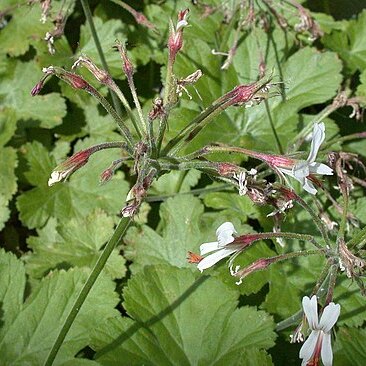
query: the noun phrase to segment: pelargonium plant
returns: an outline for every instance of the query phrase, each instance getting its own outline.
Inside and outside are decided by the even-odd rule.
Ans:
[[[279,70],[266,70],[264,59],[258,60],[258,79],[236,86],[219,97],[192,119],[172,138],[167,138],[167,132],[171,127],[171,112],[179,106],[183,93],[206,74],[199,69],[192,69],[190,75],[176,75],[175,63],[185,46],[184,35],[189,25],[189,10],[179,11],[176,22],[171,22],[167,44],[168,54],[164,87],[146,115],[143,110],[138,97],[134,79],[135,68],[123,42],[117,41],[116,46],[121,58],[121,64],[131,95],[126,97],[107,70],[100,68],[88,55],[82,54],[76,60],[71,71],[53,65],[43,68],[44,76],[31,92],[33,96],[39,94],[48,78],[54,75],[78,91],[88,93],[98,100],[115,122],[121,137],[120,141],[100,143],[78,152],[54,168],[47,185],[61,184],[81,169],[86,169],[91,155],[106,149],[118,149],[121,153],[121,158],[110,163],[100,174],[100,182],[105,184],[112,180],[116,171],[122,167],[129,167],[136,179],[121,207],[121,221],[83,289],[48,359],[52,362],[73,320],[104,265],[115,244],[138,215],[142,204],[148,196],[151,186],[162,176],[174,170],[181,171],[198,170],[214,181],[222,182],[237,191],[238,201],[243,196],[249,197],[253,205],[272,208],[267,220],[273,231],[253,233],[237,230],[231,222],[223,221],[216,231],[217,241],[202,243],[199,254],[188,252],[188,261],[200,271],[209,271],[221,261],[228,258],[229,272],[238,286],[242,285],[255,272],[267,270],[272,264],[307,256],[325,257],[325,265],[313,288],[303,295],[303,309],[290,319],[278,323],[277,331],[297,325],[291,337],[292,342],[304,342],[299,355],[303,365],[316,365],[322,360],[324,365],[332,365],[331,331],[342,312],[340,306],[334,303],[334,292],[338,276],[343,272],[358,285],[361,292],[365,296],[364,279],[365,262],[362,249],[365,238],[365,228],[352,238],[347,237],[347,227],[350,221],[349,200],[352,184],[345,167],[353,158],[345,152],[330,152],[326,141],[327,131],[324,119],[332,111],[352,102],[340,92],[326,112],[306,125],[288,149],[283,151],[271,119],[269,127],[273,133],[278,149],[275,154],[272,147],[265,151],[255,151],[243,146],[235,146],[212,142],[193,151],[188,149],[190,144],[198,135],[205,133],[205,128],[221,114],[230,109],[269,107],[268,98],[283,98],[287,82],[277,75]],[[312,41],[323,33],[305,8],[293,1],[282,2],[299,14],[299,23],[292,25],[278,11],[272,1],[262,0],[267,11],[256,9],[252,1],[247,2],[247,17],[239,23],[233,43],[222,66],[223,71],[228,69],[235,56],[242,29],[254,29],[260,23],[266,29],[269,15],[285,30],[289,28],[307,36]],[[252,247],[264,240],[278,241],[283,247],[282,252],[274,256],[258,258],[244,268],[236,262]],[[314,233],[294,227],[292,231],[282,230],[281,225],[287,214],[298,207],[310,216],[319,232]],[[94,77],[97,83],[107,87],[119,100],[126,112],[121,115],[99,91],[75,71],[81,67],[86,68]],[[327,197],[330,205],[341,214],[341,221],[333,224],[326,212],[319,208],[318,190]],[[154,30],[154,26],[125,3],[124,8],[134,15],[137,21]],[[289,239],[303,242],[303,250],[293,250],[285,245]],[[218,10],[207,6],[205,17]],[[237,159],[227,159],[234,154]],[[133,100],[133,108],[128,100]],[[339,192],[342,197],[334,197]]]

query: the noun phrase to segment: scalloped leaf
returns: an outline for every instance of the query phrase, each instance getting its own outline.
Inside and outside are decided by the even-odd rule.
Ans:
[[[265,312],[257,310],[253,307],[236,308],[238,293],[229,289],[217,279],[204,277],[197,280],[190,270],[159,265],[147,267],[131,279],[124,291],[124,305],[128,313],[134,320],[126,318],[116,318],[106,323],[103,334],[94,336],[93,347],[97,349],[96,360],[103,365],[170,365],[174,364],[185,365],[201,364],[220,365],[231,365],[241,363],[242,353],[251,350],[267,349],[272,346],[275,337],[272,320]]]
[[[3,318],[2,327],[0,331],[0,347],[2,363],[7,364],[22,365],[26,364],[33,365],[43,364],[56,338],[75,299],[87,277],[88,273],[85,269],[71,270],[67,272],[61,271],[51,273],[37,285],[23,304],[23,299],[25,288],[25,275],[23,265],[13,254],[6,253],[2,250],[0,254],[0,277],[2,284],[0,292],[0,298],[2,302]],[[118,301],[114,288],[115,286],[112,280],[106,276],[100,276],[80,311],[55,360],[55,365],[61,365],[74,359],[75,354],[89,343],[91,331],[96,329],[107,318],[116,316],[117,312],[114,308]],[[21,331],[22,337],[18,336]]]

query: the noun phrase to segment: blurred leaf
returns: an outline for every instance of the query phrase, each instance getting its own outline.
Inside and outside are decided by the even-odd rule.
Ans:
[[[34,62],[12,62],[11,66],[9,66],[7,76],[0,85],[0,101],[7,107],[12,109],[16,114],[17,119],[31,119],[40,121],[40,126],[46,128],[52,128],[60,124],[66,113],[66,107],[65,102],[58,93],[53,93],[32,97],[30,93],[32,89],[42,76],[42,71],[38,68]]]
[[[220,365],[244,365],[241,359],[242,353],[251,350],[258,356],[255,350],[272,347],[275,336],[273,332],[273,323],[266,313],[251,307],[244,307],[237,309],[237,292],[228,289],[219,281],[213,278],[201,277],[196,280],[189,269],[179,269],[166,266],[150,266],[130,280],[124,291],[125,307],[128,313],[134,320],[126,318],[116,318],[106,323],[103,336],[95,335],[93,343],[97,350],[104,350],[95,359],[103,365],[170,365],[174,364],[185,365],[201,364]]]
[[[36,40],[44,38],[47,31],[53,28],[52,22],[48,21],[45,23],[40,22],[41,14],[41,7],[37,4],[29,5],[25,1],[21,6],[17,6],[11,13],[12,16],[10,22],[1,30],[0,35],[1,52],[7,53],[13,56],[18,56],[22,55],[28,51],[30,45]]]
[[[356,366],[363,366],[365,362],[366,356],[366,329],[359,329],[353,328],[343,327],[338,330],[336,339],[334,347],[334,365],[337,366],[349,365]]]
[[[86,266],[92,268],[100,255],[102,249],[113,233],[113,220],[100,210],[96,210],[84,218],[75,218],[57,223],[56,219],[50,219],[44,228],[37,230],[38,236],[33,236],[29,238],[27,242],[32,252],[27,255],[24,259],[26,263],[27,272],[34,278],[40,278],[46,274],[51,270],[58,268],[81,267]],[[115,248],[105,267],[106,272],[114,278],[122,278],[126,271],[123,257],[118,254],[118,250]]]
[[[0,294],[3,305],[3,320],[0,332],[0,348],[3,365],[36,365],[43,364],[68,313],[87,276],[88,271],[82,269],[49,273],[48,277],[42,280],[36,288],[32,289],[31,295],[23,302],[25,286],[25,275],[23,265],[12,254],[8,254],[2,251],[0,255],[1,263],[0,269],[1,273],[0,278],[3,284]],[[114,282],[105,276],[100,276],[80,311],[55,360],[55,365],[61,365],[67,361],[71,362],[74,358],[75,354],[89,343],[91,331],[96,329],[105,319],[116,316],[117,312],[114,308],[119,300],[114,292]],[[18,336],[21,331],[22,337]]]
[[[71,177],[68,182],[62,183],[58,183],[51,187],[47,187],[47,180],[56,164],[48,151],[37,142],[33,142],[32,144],[28,144],[23,147],[23,154],[31,156],[28,162],[30,169],[28,173],[28,177],[35,177],[38,171],[42,171],[42,178],[31,180],[36,186],[36,187],[20,195],[17,201],[17,206],[20,212],[20,217],[24,224],[31,228],[41,228],[51,216],[59,219],[63,219],[75,217],[84,217],[97,208],[101,208],[108,214],[115,215],[123,206],[125,196],[129,188],[120,173],[116,174],[108,184],[104,185],[99,185],[99,175],[110,163],[118,157],[118,153],[108,150],[102,152],[96,156],[92,156],[87,165],[82,168]],[[37,151],[38,157],[37,162],[32,159],[33,151]],[[47,170],[49,173],[46,177]]]
[[[353,73],[357,70],[362,71],[366,68],[366,40],[364,36],[366,29],[366,10],[359,14],[357,19],[349,21],[346,29],[342,31],[335,31],[330,35],[326,35],[323,39],[325,46],[337,52],[346,63],[351,72]]]

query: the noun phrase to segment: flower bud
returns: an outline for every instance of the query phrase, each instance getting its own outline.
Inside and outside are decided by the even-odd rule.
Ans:
[[[58,182],[62,181],[66,179],[77,170],[79,169],[87,163],[90,156],[92,154],[96,151],[95,148],[91,148],[84,150],[80,151],[72,156],[68,159],[56,167],[51,174],[51,176],[48,181],[48,186],[51,186]]]
[[[188,24],[187,19],[189,11],[189,9],[185,9],[187,10],[181,11],[179,12],[178,17],[178,22],[175,28],[175,30],[173,24],[170,24],[170,34],[168,42],[169,56],[170,61],[174,61],[177,54],[180,50],[182,48],[183,42],[183,30]]]

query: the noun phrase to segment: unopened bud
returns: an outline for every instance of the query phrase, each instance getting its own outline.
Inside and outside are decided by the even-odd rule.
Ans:
[[[84,150],[80,151],[72,156],[68,159],[56,167],[51,174],[51,176],[48,181],[48,186],[51,186],[58,182],[62,181],[66,179],[77,170],[79,169],[87,163],[90,156],[92,154],[96,151],[95,148],[91,148]]]
[[[173,61],[175,58],[177,54],[181,49],[183,45],[183,30],[188,24],[187,20],[189,11],[189,9],[185,9],[187,10],[181,11],[179,12],[178,17],[178,21],[175,30],[172,24],[170,26],[170,34],[168,42],[169,54],[169,58]]]

